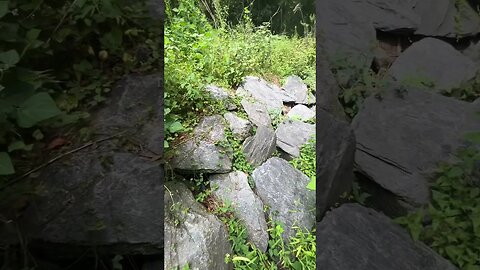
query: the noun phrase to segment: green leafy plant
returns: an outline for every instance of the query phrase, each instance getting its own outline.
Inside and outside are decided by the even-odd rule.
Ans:
[[[398,218],[397,222],[407,228],[411,234],[413,239],[424,242],[461,269],[480,269],[480,259],[478,255],[480,243],[480,175],[478,171],[480,162],[480,154],[478,147],[480,140],[480,134],[476,133],[469,136],[478,140],[476,145],[459,150],[457,162],[440,164],[435,177],[436,181],[432,189],[432,199],[428,207]]]
[[[0,2],[0,27],[2,31],[0,43],[0,150],[2,157],[0,161],[0,175],[9,175],[15,173],[15,161],[18,156],[34,149],[40,140],[38,134],[63,125],[72,124],[88,117],[88,110],[104,101],[114,81],[125,73],[150,71],[157,68],[160,60],[160,41],[162,30],[160,23],[155,21],[149,16],[145,1],[136,2],[105,0],[80,0],[60,2],[51,0],[9,0]],[[19,142],[33,147],[18,148]],[[16,150],[5,151],[9,148]]]
[[[300,153],[299,157],[291,160],[290,164],[301,171],[310,178],[310,182],[308,183],[307,188],[311,190],[316,190],[316,144],[315,146],[316,140],[312,139],[300,149]]]

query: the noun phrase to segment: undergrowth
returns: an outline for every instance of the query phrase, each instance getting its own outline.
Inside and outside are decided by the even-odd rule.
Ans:
[[[311,139],[308,143],[301,147],[299,157],[291,160],[290,163],[294,167],[302,172],[311,179],[307,187],[308,189],[315,190],[316,188],[316,139]]]
[[[200,115],[217,113],[208,109],[210,102],[205,90],[206,85],[213,84],[223,87],[233,89],[237,87],[247,75],[282,78],[294,74],[299,76],[313,88],[315,84],[315,40],[312,32],[303,37],[279,35],[272,34],[268,23],[261,25],[253,25],[249,10],[245,9],[240,23],[233,25],[226,21],[227,16],[224,10],[216,12],[216,23],[212,25],[203,12],[199,2],[191,0],[182,1],[175,7],[171,1],[166,1],[165,49],[165,124],[166,142],[174,140],[177,134],[184,132],[186,127],[193,125]],[[214,6],[211,10],[220,7]]]
[[[468,147],[460,150],[457,155],[458,161],[454,163],[446,163],[440,164],[435,175],[436,180],[432,188],[432,195],[431,202],[427,207],[397,219],[397,222],[407,228],[413,239],[424,242],[461,269],[469,270],[480,269],[480,170],[480,153],[478,149],[480,138],[480,133],[472,136],[475,140],[476,146]]]
[[[151,19],[145,1],[134,2],[123,0],[118,1],[108,0],[57,1],[49,0],[10,0],[0,2],[0,27],[2,32],[0,43],[0,175],[11,175],[19,171],[18,164],[25,159],[33,160],[37,158],[50,130],[63,126],[77,123],[89,117],[88,111],[105,100],[115,80],[127,73],[152,71],[159,67],[162,31],[161,22]]]

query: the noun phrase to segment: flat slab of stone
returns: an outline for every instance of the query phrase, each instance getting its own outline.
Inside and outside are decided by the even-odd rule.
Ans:
[[[204,206],[196,202],[192,194],[185,185],[179,182],[165,182],[164,204],[165,220],[165,246],[164,269],[181,269],[187,264],[192,269],[206,270],[213,269],[219,270],[224,269],[232,269],[231,265],[226,265],[224,261],[226,253],[231,253],[232,247],[228,239],[228,233],[224,224],[214,215],[207,212]],[[141,230],[144,228],[137,228]]]
[[[228,123],[230,129],[234,137],[235,138],[241,141],[242,141],[247,138],[250,134],[252,130],[252,126],[250,122],[247,120],[240,117],[237,114],[230,112],[224,114],[225,119]]]
[[[225,119],[219,115],[214,115],[203,118],[200,122],[194,129],[192,137],[175,148],[173,157],[169,164],[176,170],[185,173],[226,173],[232,171],[232,165],[233,151],[231,147],[227,145],[222,145],[226,143],[225,131],[226,125]]]
[[[313,95],[309,92],[307,86],[300,77],[291,75],[293,76],[291,76],[287,77],[286,81],[283,87],[283,88],[287,94],[288,93],[290,96],[294,97],[294,102],[298,104],[307,104],[307,105],[315,103],[315,99]]]
[[[282,90],[277,86],[268,82],[261,78],[252,76],[246,76],[241,86],[242,89],[256,100],[266,105],[267,109],[274,110],[281,110],[283,105],[283,101],[286,97],[282,92]]]
[[[162,81],[161,75],[154,74],[152,75],[131,75],[127,76],[115,86],[110,96],[105,102],[101,109],[94,113],[92,120],[92,126],[95,133],[112,135],[127,130],[133,131],[132,137],[135,141],[142,142],[143,146],[148,149],[159,154],[163,146],[163,141],[160,135],[164,133],[162,125],[158,124],[160,120],[161,89]]]
[[[254,136],[247,138],[243,144],[242,149],[248,162],[255,167],[260,165],[273,155],[272,154],[275,152],[276,146],[276,138],[275,131],[269,127],[262,126],[258,127]]]
[[[448,261],[420,242],[414,242],[405,230],[382,214],[357,204],[345,204],[338,208],[328,212],[323,220],[317,224],[317,235],[319,243],[323,244],[317,256],[316,263],[318,269],[355,270],[419,270],[453,270],[457,269]]]
[[[341,196],[351,190],[354,176],[353,171],[356,144],[354,134],[348,122],[337,119],[332,115],[322,110],[319,111],[317,120],[319,124],[317,135],[317,142],[318,148],[316,157],[318,166],[317,169],[317,192],[318,196],[317,203],[317,217],[321,217],[325,211],[339,201]]]
[[[271,119],[267,108],[264,104],[257,102],[253,102],[249,101],[246,99],[242,99],[241,104],[243,108],[247,114],[251,122],[258,127],[259,126],[271,126]]]
[[[315,192],[307,189],[306,187],[311,180],[300,171],[296,169],[285,160],[277,157],[272,157],[259,167],[253,171],[252,176],[255,183],[256,192],[263,202],[270,207],[269,213],[273,216],[274,219],[282,223],[284,231],[283,238],[288,242],[290,237],[295,236],[295,231],[291,229],[294,225],[304,229],[311,230],[315,224]]]
[[[59,257],[80,256],[88,249],[95,247],[99,254],[163,254],[162,219],[162,204],[159,200],[163,194],[163,189],[158,177],[164,174],[160,163],[141,158],[140,154],[160,153],[162,145],[161,135],[163,131],[160,119],[161,75],[139,76],[126,76],[113,88],[108,99],[101,109],[93,113],[90,125],[94,131],[92,141],[107,139],[91,146],[67,155],[39,171],[39,175],[31,183],[39,193],[32,197],[29,205],[18,221],[23,236],[29,239],[29,246],[40,248]],[[125,143],[128,138],[131,143]]]
[[[455,6],[455,1],[445,0],[417,0],[414,11],[421,17],[421,22],[415,34],[429,36],[438,36],[454,38],[459,37],[474,36],[480,32],[480,15],[465,1],[461,1],[462,4],[459,12]]]
[[[357,149],[355,159],[358,169],[380,186],[397,196],[400,203],[404,202],[409,206],[417,206],[427,204],[429,200],[429,194],[428,177],[440,161],[448,162],[458,147],[462,146],[464,133],[480,131],[480,120],[477,114],[478,108],[474,104],[443,96],[439,94],[411,88],[404,92],[394,90],[395,88],[383,93],[381,101],[373,97],[367,98],[352,124],[357,143]]]
[[[341,104],[339,98],[340,88],[336,79],[331,71],[331,66],[326,58],[322,53],[321,46],[317,46],[317,57],[316,61],[317,69],[316,83],[317,87],[317,104],[319,108],[324,110],[330,113],[336,117],[340,119],[348,119]]]
[[[402,84],[407,85],[418,84],[422,81],[433,82],[434,84],[433,88],[439,91],[452,89],[458,87],[462,84],[474,78],[478,69],[477,65],[446,42],[433,38],[426,38],[414,43],[399,56],[388,71],[390,75]]]
[[[361,13],[357,4],[353,1],[324,0],[317,3],[316,7],[317,18],[316,29],[317,41],[322,48],[329,62],[333,64],[340,61],[350,65],[354,65],[359,69],[368,69],[370,66],[374,57],[374,50],[376,42],[376,33],[370,17]],[[346,73],[344,76],[350,76]]]
[[[276,131],[277,141],[277,146],[284,151],[290,155],[297,158],[300,154],[300,148],[310,140],[315,134],[315,125],[302,122],[303,121],[289,119],[281,123],[278,127]]]
[[[163,174],[160,164],[143,159],[132,153],[118,151],[116,143],[110,142],[99,145],[98,148],[87,148],[76,153],[43,169],[39,177],[35,181],[38,190],[43,190],[26,210],[19,222],[30,239],[31,245],[37,241],[59,256],[71,256],[85,248],[97,246],[100,254],[161,254],[163,246],[163,239],[161,233],[162,223],[162,203],[157,199],[162,197],[162,187],[158,177]]]
[[[235,171],[228,174],[218,174],[210,176],[210,187],[214,190],[213,194],[224,202],[230,204],[234,210],[235,216],[241,220],[246,227],[249,240],[260,250],[264,252],[266,251],[269,237],[267,231],[267,226],[265,218],[265,214],[263,208],[263,203],[255,193],[253,192],[248,183],[248,175],[243,172]]]
[[[294,119],[306,122],[307,121],[312,119],[315,118],[315,111],[312,110],[306,106],[301,104],[294,106],[287,114],[287,115],[290,119]]]

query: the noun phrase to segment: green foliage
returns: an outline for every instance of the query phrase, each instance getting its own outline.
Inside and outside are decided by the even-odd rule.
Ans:
[[[285,244],[282,235],[284,231],[281,225],[272,221],[268,221],[269,229],[268,228],[269,235],[268,248],[266,252],[260,251],[252,244],[248,240],[246,227],[237,218],[233,217],[231,207],[227,205],[219,205],[214,211],[226,225],[229,231],[229,239],[232,243],[233,250],[233,254],[227,254],[225,259],[226,263],[233,263],[235,269],[246,269],[250,270],[263,269],[269,269],[273,270],[280,269],[296,269],[300,270],[307,269],[315,269],[316,239],[314,230],[310,232],[304,232],[297,227],[293,228],[296,232],[295,236],[291,238],[289,244]]]
[[[480,269],[480,259],[478,255],[480,251],[480,177],[478,170],[480,161],[480,151],[475,146],[460,150],[458,156],[458,162],[449,164],[440,164],[436,176],[436,181],[432,189],[432,200],[427,208],[397,219],[398,222],[409,230],[413,238],[424,242],[461,269]]]
[[[214,84],[228,88],[234,88],[240,84],[245,76],[250,75],[283,77],[294,74],[298,75],[313,87],[315,82],[315,40],[313,36],[299,37],[290,37],[272,34],[268,23],[255,26],[250,17],[250,13],[248,9],[243,10],[241,23],[233,27],[221,22],[225,20],[224,15],[212,15],[217,16],[212,26],[202,10],[205,6],[193,0],[175,2],[166,1],[166,9],[167,19],[165,29],[165,105],[169,110],[165,120],[169,121],[165,126],[167,140],[172,140],[179,131],[171,131],[169,127],[177,121],[184,127],[189,126],[184,122],[193,121],[201,115],[213,113],[209,109],[212,103],[204,89],[207,84]],[[222,2],[218,1],[216,5],[210,4],[218,10],[222,10]]]
[[[315,190],[316,188],[316,140],[312,139],[300,149],[300,153],[299,157],[291,160],[290,163],[297,169],[301,171],[310,178],[310,182],[306,187],[311,190]]]
[[[339,99],[343,106],[347,115],[353,118],[357,113],[365,98],[373,94],[378,96],[380,91],[385,85],[385,80],[380,76],[374,73],[369,67],[364,65],[364,62],[362,58],[356,59],[348,58],[339,56],[333,63],[332,70],[339,84],[341,91],[339,95]]]
[[[242,149],[242,145],[240,141],[235,138],[234,137],[232,133],[228,128],[225,132],[228,141],[233,150],[233,166],[234,170],[236,170],[244,172],[250,175],[253,171],[253,169],[246,159],[245,155]]]
[[[147,71],[155,68],[160,58],[159,47],[162,29],[161,25],[150,18],[144,1],[132,3],[126,0],[80,0],[60,2],[52,0],[10,0],[0,2],[0,26],[2,33],[0,41],[0,149],[14,148],[11,144],[19,141],[25,144],[37,143],[36,136],[31,132],[40,132],[50,128],[73,123],[88,116],[86,110],[104,101],[113,81],[119,76],[134,71]],[[2,175],[15,173],[10,166],[12,162],[11,153],[2,152],[3,157],[0,164]],[[18,151],[28,151],[32,148],[15,148]]]

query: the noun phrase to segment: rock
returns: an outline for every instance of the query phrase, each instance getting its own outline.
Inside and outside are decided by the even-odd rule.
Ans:
[[[463,145],[463,134],[469,132],[480,130],[480,122],[476,114],[477,108],[470,103],[461,101],[418,89],[409,88],[406,93],[392,89],[385,92],[380,101],[374,97],[368,97],[352,123],[357,143],[355,162],[361,172],[384,189],[395,195],[397,200],[406,210],[429,203],[429,190],[428,179],[430,174],[440,161],[448,161],[457,148]]]
[[[316,5],[317,15],[316,31],[317,35],[317,41],[330,63],[336,65],[331,68],[339,66],[353,66],[359,70],[369,69],[374,57],[374,51],[376,40],[376,33],[371,20],[369,16],[364,16],[360,11],[359,6],[356,2],[352,1],[325,0],[320,2]],[[349,81],[351,77],[350,71],[344,71],[340,70],[338,76],[345,77],[345,81]]]
[[[284,151],[294,157],[298,157],[300,153],[300,148],[310,140],[315,134],[315,125],[302,122],[298,120],[286,120],[279,125],[276,131],[277,142],[277,146]]]
[[[241,104],[248,116],[250,121],[255,125],[258,127],[259,126],[271,126],[271,119],[269,114],[265,105],[257,102],[250,102],[246,99],[241,100]]]
[[[126,130],[132,131],[132,139],[138,142],[142,142],[143,147],[159,154],[163,148],[163,141],[161,137],[163,133],[163,126],[157,123],[164,121],[160,117],[160,107],[162,95],[160,89],[162,80],[161,75],[156,74],[152,75],[130,75],[126,77],[116,85],[109,98],[105,101],[105,105],[94,114],[92,121],[92,126],[96,133],[101,134],[107,134],[111,135]]]
[[[195,200],[192,194],[185,185],[179,182],[167,182],[164,198],[165,224],[165,251],[165,255],[164,269],[182,269],[187,263],[190,269],[208,270],[213,269],[219,270],[226,269],[232,269],[231,265],[226,265],[224,261],[226,253],[231,253],[232,249],[228,239],[228,233],[224,225],[215,215],[208,213],[204,207]]]
[[[414,34],[428,36],[438,36],[454,38],[460,37],[473,36],[480,32],[480,18],[478,14],[466,1],[462,1],[460,10],[458,14],[455,5],[455,1],[445,0],[417,0],[414,11],[421,17],[421,23]]]
[[[318,161],[317,178],[322,180],[317,183],[317,192],[319,197],[317,200],[317,217],[321,217],[328,208],[334,205],[345,192],[349,192],[352,186],[354,176],[353,173],[353,168],[355,152],[355,138],[352,130],[348,122],[337,120],[334,116],[322,110],[318,114],[319,127],[317,134],[318,151],[316,157]]]
[[[375,29],[387,32],[412,32],[418,28],[421,22],[420,16],[414,12],[415,0],[362,0],[364,1],[359,1],[361,13],[358,14],[371,19]]]
[[[258,127],[254,136],[247,138],[243,144],[243,151],[247,160],[251,165],[255,166],[259,166],[269,158],[275,152],[276,146],[276,138],[275,131],[270,127],[261,126]]]
[[[298,104],[307,104],[307,105],[315,103],[315,99],[312,94],[308,92],[307,84],[303,83],[302,79],[297,76],[289,76],[286,80],[285,84],[284,84],[283,88],[290,96],[294,97],[294,102]]]
[[[283,100],[285,96],[281,91],[279,87],[273,84],[271,84],[260,78],[251,76],[247,76],[244,80],[241,86],[244,91],[245,91],[257,101],[262,103],[266,105],[267,109],[272,110],[277,110],[281,111],[283,104]]]
[[[189,139],[175,149],[175,153],[169,165],[176,170],[185,173],[226,173],[232,171],[232,165],[233,151],[226,141],[225,133],[226,123],[222,116],[218,115],[204,117],[199,124],[195,128],[193,132],[193,137]]]
[[[472,61],[478,65],[476,66],[480,65],[480,42],[474,43],[472,42],[466,49],[461,52]]]
[[[434,88],[439,91],[448,90],[458,87],[463,83],[468,81],[475,77],[478,67],[469,59],[456,50],[446,42],[432,38],[424,38],[411,46],[400,55],[393,64],[388,72],[391,76],[402,84],[407,86],[411,85],[416,86],[422,81],[434,84]]]
[[[237,109],[236,105],[234,103],[230,98],[230,95],[227,90],[217,86],[213,85],[206,85],[205,89],[210,95],[213,99],[219,101],[227,110],[231,111]]]
[[[330,66],[327,60],[320,55],[323,55],[321,49],[320,51],[320,46],[317,46],[317,72],[316,83],[319,90],[317,96],[319,108],[324,110],[330,113],[336,117],[340,119],[348,119],[341,104],[340,103],[339,98],[340,88],[334,76],[331,71]]]
[[[37,188],[41,193],[26,210],[20,221],[31,245],[36,246],[59,256],[79,256],[86,249],[96,247],[99,254],[162,254],[163,240],[161,230],[163,224],[162,203],[158,199],[162,194],[162,186],[158,179],[159,175],[164,175],[158,162],[150,162],[139,157],[135,153],[121,152],[115,142],[106,142],[95,148],[87,148],[49,166],[44,169],[36,181]]]
[[[276,220],[283,224],[284,232],[283,237],[287,243],[290,238],[295,235],[295,231],[290,228],[295,225],[303,229],[311,230],[315,224],[315,192],[306,188],[310,180],[306,175],[296,169],[285,160],[277,157],[272,157],[259,167],[255,169],[252,175],[255,184],[256,192],[263,202],[270,207],[269,213]]]
[[[287,116],[292,119],[296,119],[302,121],[307,121],[311,119],[315,118],[315,112],[310,109],[304,105],[300,104],[295,106],[288,112]]]
[[[29,240],[29,246],[55,255],[55,257],[76,257],[95,247],[98,254],[112,255],[117,254],[133,255],[138,254],[152,255],[163,253],[163,239],[161,229],[163,225],[162,203],[158,200],[163,194],[159,176],[164,174],[159,162],[150,161],[139,156],[143,151],[160,153],[163,146],[161,139],[163,128],[160,121],[161,75],[127,76],[112,89],[110,97],[100,110],[93,113],[90,125],[95,131],[92,140],[107,139],[91,147],[84,148],[71,155],[67,155],[39,171],[38,177],[32,183],[32,190],[38,191],[32,199],[23,214],[18,220],[22,235]],[[116,134],[116,138],[105,139]],[[129,139],[132,143],[125,143]],[[2,238],[0,242],[7,240]]]
[[[268,246],[268,241],[269,237],[267,231],[267,225],[263,208],[263,203],[254,192],[253,192],[248,183],[248,175],[240,171],[236,171],[228,174],[218,174],[210,177],[210,187],[214,190],[213,193],[216,197],[227,203],[230,203],[234,210],[235,216],[241,220],[246,227],[249,240],[260,250],[265,252]]]
[[[250,134],[252,130],[252,126],[250,122],[249,121],[239,117],[234,113],[230,112],[224,114],[224,119],[228,122],[230,130],[231,130],[234,137],[235,138],[241,141],[242,141],[247,138]]]
[[[448,261],[420,242],[413,241],[405,230],[382,214],[356,204],[345,204],[340,207],[329,212],[321,222],[317,224],[317,237],[323,248],[319,249],[316,261],[318,269],[355,270],[415,270],[419,269],[426,270],[453,270],[457,269]]]
[[[228,92],[224,89],[216,86],[214,85],[207,85],[205,89],[208,93],[209,92],[213,99],[214,98],[220,100],[224,100],[228,98],[229,96]]]

